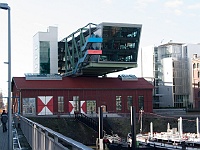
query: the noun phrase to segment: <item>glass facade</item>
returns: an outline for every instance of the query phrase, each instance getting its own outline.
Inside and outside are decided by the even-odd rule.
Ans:
[[[159,46],[158,49],[158,60],[160,60],[160,64],[158,61],[158,70],[160,70],[160,74],[158,71],[158,78],[160,83],[163,82],[166,87],[166,88],[161,89],[166,92],[170,90],[172,90],[172,91],[173,105],[171,105],[177,108],[179,108],[188,107],[189,95],[190,92],[188,86],[189,88],[189,82],[188,80],[189,76],[188,72],[189,68],[188,67],[187,50],[182,48],[182,44],[175,44],[171,43],[173,44],[168,44]],[[172,76],[168,76],[171,71],[172,69]],[[166,65],[166,62],[168,62],[168,65]],[[163,72],[167,72],[166,74]],[[192,66],[195,67],[197,66]],[[171,85],[168,84],[170,83]]]
[[[103,26],[102,33],[103,42],[102,45],[103,54],[100,57],[99,61],[106,61],[125,62],[137,62],[138,49],[139,45],[139,40],[140,36],[141,28],[132,27],[128,27],[108,26]]]
[[[107,74],[124,70],[137,67],[137,61],[139,44],[142,25],[134,24],[112,23],[102,23],[91,28],[92,25],[81,28],[63,40],[65,42],[65,74],[69,76],[73,74],[79,75],[92,76],[103,76]],[[90,70],[96,70],[94,71]]]
[[[40,73],[43,74],[50,74],[50,42],[48,41],[40,41]]]
[[[65,73],[65,43],[63,42],[58,42],[58,73],[60,74]]]

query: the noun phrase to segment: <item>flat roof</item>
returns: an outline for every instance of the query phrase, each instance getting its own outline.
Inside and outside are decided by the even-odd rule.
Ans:
[[[155,87],[154,86],[143,78],[138,78],[138,80],[130,81],[123,81],[119,78],[103,77],[102,78],[96,77],[63,77],[63,79],[61,80],[26,80],[26,78],[24,77],[13,77],[12,82],[12,90],[14,86],[18,89],[152,89]]]

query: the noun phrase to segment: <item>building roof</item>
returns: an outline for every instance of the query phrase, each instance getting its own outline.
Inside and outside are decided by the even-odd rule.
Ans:
[[[16,86],[16,88],[20,90],[23,89],[152,89],[155,87],[154,86],[143,78],[138,78],[138,80],[134,81],[123,81],[119,78],[114,78],[108,77],[104,78],[92,77],[65,77],[61,80],[26,80],[26,78],[24,77],[13,77],[12,82],[12,87]]]

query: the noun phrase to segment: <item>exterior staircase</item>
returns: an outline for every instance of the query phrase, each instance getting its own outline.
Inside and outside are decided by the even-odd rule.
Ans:
[[[96,116],[95,118],[89,117],[86,115],[82,113],[75,113],[75,119],[83,123],[97,132],[99,132],[99,127],[98,129],[99,125],[98,119]],[[104,117],[103,122],[103,130],[105,134],[107,134],[112,135],[113,133],[113,132],[106,119]]]

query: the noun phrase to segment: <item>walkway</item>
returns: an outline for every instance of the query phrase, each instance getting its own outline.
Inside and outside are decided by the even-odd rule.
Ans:
[[[8,150],[8,130],[7,132],[3,132],[2,123],[0,123],[0,150]]]

